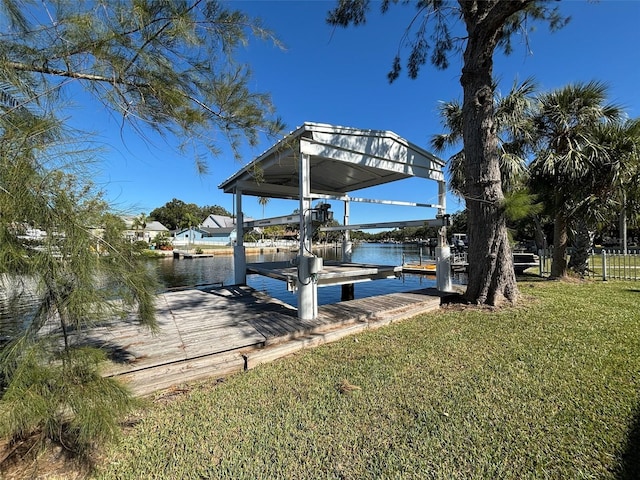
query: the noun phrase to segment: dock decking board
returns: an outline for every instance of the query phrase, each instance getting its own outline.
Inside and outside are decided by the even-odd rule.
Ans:
[[[222,376],[249,368],[300,349],[336,340],[345,336],[439,307],[441,298],[431,290],[389,294],[319,306],[317,319],[300,321],[294,308],[246,286],[230,286],[211,289],[192,289],[173,291],[159,295],[157,303],[159,331],[155,334],[133,323],[123,322],[100,326],[90,331],[84,340],[89,343],[106,347],[117,360],[110,365],[105,374],[119,377],[128,382],[135,394],[144,395],[182,383],[207,377]]]

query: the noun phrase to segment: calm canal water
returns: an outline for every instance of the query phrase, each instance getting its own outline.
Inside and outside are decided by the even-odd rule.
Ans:
[[[148,266],[155,271],[163,287],[167,288],[217,284],[230,285],[234,283],[233,255],[221,255],[215,257],[175,260],[171,257],[149,260]],[[418,245],[386,244],[363,244],[354,245],[352,258],[354,262],[388,265],[400,265],[404,260],[408,262],[418,262],[421,253]],[[356,299],[389,293],[408,291],[421,288],[435,287],[436,283],[435,277],[415,274],[405,274],[399,278],[356,283],[354,287]],[[6,301],[0,301],[0,340],[20,328],[23,317],[33,310],[33,302],[25,298],[13,311],[9,309]],[[293,306],[297,306],[297,298],[295,294],[287,291],[285,282],[258,275],[248,275],[247,280],[248,285]],[[318,300],[320,305],[340,302],[341,286],[318,287]],[[247,262],[287,261],[294,257],[296,253],[288,252],[247,255]],[[313,252],[327,260],[340,259],[342,250],[331,248]],[[454,278],[454,282],[463,283],[465,278]],[[4,297],[7,292],[0,291],[0,297]],[[425,248],[425,259],[428,253]]]
[[[227,286],[234,283],[233,255],[224,255],[215,257],[175,260],[171,258],[153,260],[153,265],[161,282],[166,288],[221,283]],[[404,259],[408,262],[418,262],[420,255],[420,247],[412,244],[381,244],[364,243],[353,246],[352,262],[388,265],[400,265]],[[435,277],[415,274],[404,274],[401,278],[355,283],[355,298],[362,298],[389,293],[408,291],[420,288],[435,287],[436,283]],[[264,292],[293,306],[297,305],[296,294],[287,291],[285,282],[258,275],[247,275],[247,285]],[[318,287],[318,301],[320,305],[340,302],[341,286]],[[291,260],[296,254],[291,252],[247,255],[247,263]],[[340,258],[341,250],[331,248],[314,251],[315,254],[327,260],[335,260]],[[454,279],[454,282],[460,282],[464,279]],[[425,259],[428,252],[424,249]]]

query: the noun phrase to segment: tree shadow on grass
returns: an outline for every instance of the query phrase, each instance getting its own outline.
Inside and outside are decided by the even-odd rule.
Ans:
[[[640,476],[640,405],[635,410],[632,423],[628,434],[626,446],[621,459],[621,469],[617,477],[620,480],[637,480]]]

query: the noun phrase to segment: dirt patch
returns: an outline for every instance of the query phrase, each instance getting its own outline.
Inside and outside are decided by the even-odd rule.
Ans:
[[[60,445],[48,442],[43,449],[38,438],[32,438],[11,446],[5,442],[0,445],[0,477],[6,480],[44,479],[51,480],[79,480],[87,478],[91,473],[93,462],[91,461],[84,463],[72,455]]]

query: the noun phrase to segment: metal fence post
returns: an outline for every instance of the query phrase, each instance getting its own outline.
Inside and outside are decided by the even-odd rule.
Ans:
[[[606,251],[604,248],[602,251],[602,271],[603,281],[607,281],[607,262]]]
[[[544,270],[543,266],[545,261],[543,248],[538,250],[539,268],[539,273],[540,277],[544,277]]]

